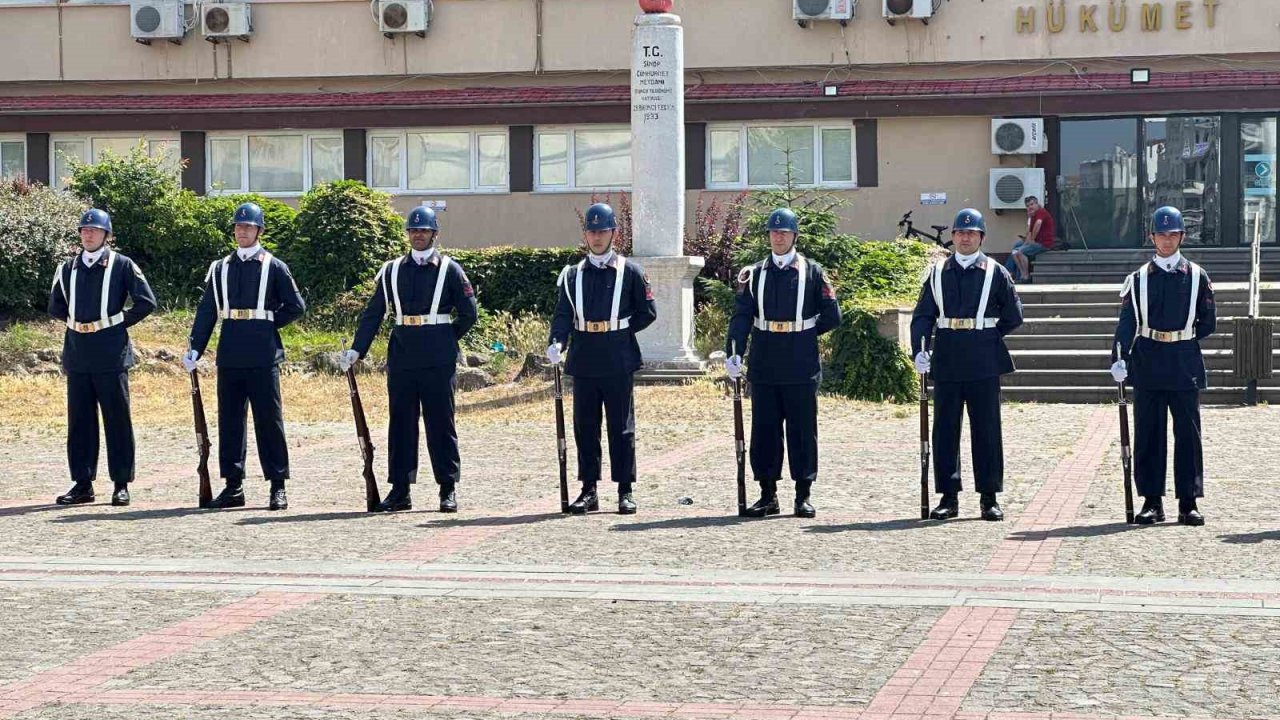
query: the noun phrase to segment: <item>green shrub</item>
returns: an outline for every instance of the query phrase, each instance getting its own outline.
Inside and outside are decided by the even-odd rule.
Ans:
[[[822,386],[823,390],[856,399],[875,401],[909,402],[918,398],[915,372],[908,356],[894,341],[880,335],[877,329],[875,315],[865,307],[855,302],[843,302],[842,307],[843,316],[841,325],[824,339],[828,355]]]
[[[402,221],[391,206],[389,195],[369,188],[357,181],[337,181],[316,186],[301,198],[296,223],[296,235],[280,247],[281,255],[286,259],[305,298],[316,306],[326,305],[340,294],[372,279],[385,260],[408,251],[408,246]]]
[[[78,240],[77,229],[79,218],[86,206],[72,195],[42,186],[12,181],[0,183],[0,311],[42,310],[46,307],[55,265],[72,251]]]
[[[514,315],[525,313],[547,316],[553,315],[557,299],[556,280],[563,267],[581,259],[583,253],[577,248],[531,248],[495,247],[493,248],[448,250],[447,253],[462,265],[476,291],[477,300],[486,311],[510,313]]]

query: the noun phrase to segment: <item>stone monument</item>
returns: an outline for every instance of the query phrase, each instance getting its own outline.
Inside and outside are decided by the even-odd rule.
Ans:
[[[685,151],[683,30],[679,16],[671,13],[672,0],[639,0],[642,13],[635,18],[631,75],[631,116],[633,184],[633,256],[647,271],[658,309],[658,320],[638,337],[647,368],[667,370],[702,370],[705,365],[693,348],[693,283],[704,264],[704,258],[684,256],[685,206]]]

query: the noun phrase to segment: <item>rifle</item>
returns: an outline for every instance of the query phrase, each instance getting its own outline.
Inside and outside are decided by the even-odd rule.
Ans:
[[[1132,485],[1132,460],[1129,423],[1128,402],[1124,381],[1118,382],[1118,407],[1120,422],[1121,456],[1124,480],[1125,511],[1127,524],[1133,524],[1135,520],[1134,505]],[[1117,360],[1122,359],[1120,344],[1116,344]]]
[[[190,378],[194,425],[199,459],[197,471],[199,477],[198,506],[202,508],[208,508],[212,503],[211,481],[208,466],[211,446],[198,377],[198,370],[193,369],[190,373]]]
[[[928,379],[928,373],[920,375],[920,460],[921,464],[920,487],[920,511],[922,520],[927,520],[930,516],[929,478],[931,449],[930,442]],[[922,346],[927,353],[927,337],[922,340]]]
[[[357,436],[359,441],[363,463],[363,475],[365,482],[366,508],[367,512],[376,512],[381,502],[376,476],[373,467],[375,447],[372,442],[366,418],[353,367],[349,367],[345,372],[348,384]],[[345,339],[342,344],[344,352],[346,348]]]
[[[564,412],[562,375],[560,362],[553,365],[554,386],[553,393],[556,419],[557,447],[559,470],[559,487],[562,513],[568,513],[569,507],[567,469],[567,445]]]
[[[747,509],[745,479],[746,451],[742,401],[743,387],[741,376],[732,379],[733,395],[735,448],[736,466],[736,482],[738,513],[738,517],[745,517]],[[712,360],[723,360],[727,358],[721,350],[710,355]],[[732,350],[736,356],[736,343],[731,342]]]

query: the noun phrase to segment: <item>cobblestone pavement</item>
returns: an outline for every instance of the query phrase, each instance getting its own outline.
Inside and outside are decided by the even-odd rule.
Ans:
[[[0,706],[0,718],[353,718],[834,718],[868,720],[1096,720],[1115,717],[1248,719],[1280,716],[1280,574],[1274,561],[1280,522],[1267,511],[1278,480],[1263,439],[1280,435],[1280,410],[1206,408],[1206,528],[1124,526],[1114,407],[1010,405],[1005,408],[1005,524],[976,521],[976,496],[966,492],[959,522],[920,522],[916,409],[821,399],[819,517],[742,521],[734,516],[731,405],[717,389],[701,387],[639,390],[640,515],[560,516],[550,402],[469,413],[459,419],[464,471],[458,515],[437,515],[429,473],[415,493],[417,511],[390,516],[364,514],[359,458],[349,423],[291,423],[291,511],[194,511],[194,455],[186,408],[174,408],[172,422],[139,426],[139,472],[132,508],[50,506],[65,484],[64,438],[58,426],[0,427]],[[250,504],[264,503],[266,485],[250,477]]]

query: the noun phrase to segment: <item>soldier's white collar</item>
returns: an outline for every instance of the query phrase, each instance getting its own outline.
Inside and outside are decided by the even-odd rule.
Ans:
[[[963,268],[966,269],[977,262],[982,257],[982,253],[980,250],[970,255],[964,255],[957,252],[953,255],[953,259]]]
[[[248,248],[237,248],[236,253],[241,261],[247,261],[256,256],[262,249],[260,243],[255,243],[254,245]]]
[[[1169,272],[1173,272],[1181,263],[1183,259],[1179,250],[1167,258],[1156,255],[1153,259],[1153,262],[1164,271]]]
[[[425,251],[411,250],[411,256],[414,261],[419,264],[424,264],[432,260],[436,252],[434,247]]]
[[[591,264],[598,268],[603,268],[609,265],[615,255],[614,250],[610,249],[607,253],[600,255],[588,252],[588,256]]]
[[[788,253],[780,256],[771,252],[771,258],[776,267],[781,268],[789,267],[791,263],[795,260],[796,254],[794,246]]]
[[[96,251],[91,253],[82,250],[81,259],[86,267],[91,267],[98,262],[106,251],[106,246],[104,245]]]

